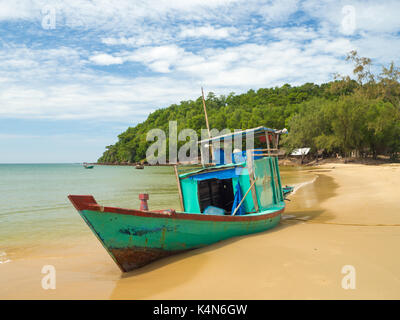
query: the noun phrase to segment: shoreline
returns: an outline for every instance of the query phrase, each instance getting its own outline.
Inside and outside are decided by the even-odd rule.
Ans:
[[[400,160],[394,160],[378,158],[377,159],[369,158],[324,158],[317,161],[314,159],[309,159],[305,161],[301,165],[301,158],[290,157],[286,158],[279,158],[279,165],[284,167],[291,166],[300,167],[329,165],[340,164],[354,164],[375,165],[396,164],[400,164]],[[152,167],[158,167],[173,166],[176,164],[159,164],[153,165],[146,163],[139,163],[141,162],[133,163],[94,163],[86,163],[90,165],[107,166],[133,166],[140,165]],[[188,166],[192,165],[195,166],[196,164],[179,163],[176,165]]]

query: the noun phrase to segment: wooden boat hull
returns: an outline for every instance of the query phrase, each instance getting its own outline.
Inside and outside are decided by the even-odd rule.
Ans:
[[[172,210],[160,211],[145,211],[99,206],[92,196],[71,196],[69,198],[84,220],[123,272],[127,272],[145,265],[155,260],[178,253],[208,245],[229,238],[264,231],[274,227],[279,223],[281,215],[284,210],[284,205],[275,207],[262,213],[242,216],[219,216],[199,214],[178,213]]]

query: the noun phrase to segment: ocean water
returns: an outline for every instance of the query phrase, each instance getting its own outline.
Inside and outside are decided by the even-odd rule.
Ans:
[[[140,204],[138,197],[139,193],[145,192],[150,194],[149,205],[150,209],[170,208],[178,207],[179,201],[173,167],[148,167],[143,170],[137,170],[133,167],[113,166],[97,166],[93,169],[84,169],[80,164],[0,164],[0,263],[31,254],[37,254],[47,248],[60,249],[74,245],[78,242],[82,241],[87,234],[88,229],[68,199],[68,194],[92,194],[100,204],[132,208],[138,208]]]
[[[179,201],[177,188],[173,167],[147,167],[143,170],[137,170],[133,167],[115,166],[97,166],[93,169],[85,169],[79,164],[0,164],[0,264],[9,263],[16,259],[23,259],[30,256],[36,256],[67,250],[72,247],[82,245],[90,233],[89,230],[67,198],[69,194],[92,194],[100,204],[105,205],[129,208],[139,208],[138,194],[144,192],[150,194],[149,209],[179,208]],[[305,181],[311,181],[313,176],[302,173],[296,168],[287,169],[281,168],[282,180],[283,184],[299,185]]]

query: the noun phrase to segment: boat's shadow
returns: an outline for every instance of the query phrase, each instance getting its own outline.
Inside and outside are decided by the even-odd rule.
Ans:
[[[158,260],[141,268],[122,274],[116,284],[110,298],[113,299],[146,299],[153,296],[157,299],[158,295],[174,289],[190,281],[207,266],[212,258],[208,253],[212,252],[231,245],[239,241],[245,241],[250,238],[257,237],[265,241],[268,234],[278,232],[304,222],[302,219],[285,219],[278,225],[274,228],[263,232],[236,237],[221,241],[205,247],[188,251]],[[307,211],[303,213],[310,216],[317,217],[324,212],[320,211]],[[303,212],[298,212],[295,214],[301,216]]]
[[[241,241],[247,238],[256,237],[261,237],[273,233],[278,232],[284,229],[306,221],[311,221],[321,215],[325,211],[321,210],[313,210],[315,211],[292,212],[286,216],[290,217],[286,220],[284,214],[282,221],[274,228],[261,232],[230,238],[201,248],[189,250],[185,252],[175,254],[175,255],[157,260],[145,266],[132,271],[121,274],[121,279],[129,278],[150,272],[177,261],[190,257],[213,251],[239,241]],[[305,220],[301,217],[305,216],[309,217],[312,214],[312,218]],[[297,214],[292,217],[293,213]]]
[[[192,256],[215,250],[234,242],[250,237],[258,237],[269,233],[273,233],[300,223],[309,222],[326,220],[331,218],[330,214],[318,206],[309,207],[309,208],[299,205],[303,198],[307,196],[309,201],[312,196],[314,198],[312,203],[320,203],[325,200],[336,195],[337,185],[331,177],[324,175],[319,175],[318,179],[312,184],[300,190],[299,191],[289,204],[285,212],[282,216],[281,222],[274,228],[261,232],[227,239],[205,247],[188,251],[158,260],[146,266],[121,275],[121,279],[133,277],[162,267],[176,261]],[[321,190],[321,186],[328,186],[327,190],[321,194],[321,192],[315,192],[311,195],[310,193],[314,188],[317,190]]]

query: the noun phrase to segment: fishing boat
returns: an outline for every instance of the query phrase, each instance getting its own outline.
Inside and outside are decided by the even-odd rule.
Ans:
[[[210,146],[214,142],[239,136],[243,139],[250,134],[268,145],[265,149],[254,149],[233,153],[231,159],[224,159],[222,149],[202,148],[202,167],[183,173],[178,171],[183,169],[175,166],[175,172],[181,209],[149,210],[148,206],[149,194],[140,194],[141,205],[139,209],[127,209],[99,205],[92,195],[70,195],[69,199],[92,231],[122,271],[126,272],[143,266],[157,259],[209,245],[228,238],[260,232],[273,228],[278,224],[285,207],[285,198],[294,189],[290,187],[282,187],[278,163],[277,152],[281,131],[263,127],[258,127],[200,141],[201,145]],[[213,165],[208,165],[203,160],[206,152],[214,156]]]
[[[140,164],[138,164],[134,167],[137,169],[144,169],[144,165]]]
[[[83,166],[85,169],[93,169],[94,167],[94,165],[89,165],[91,164],[84,163]]]

